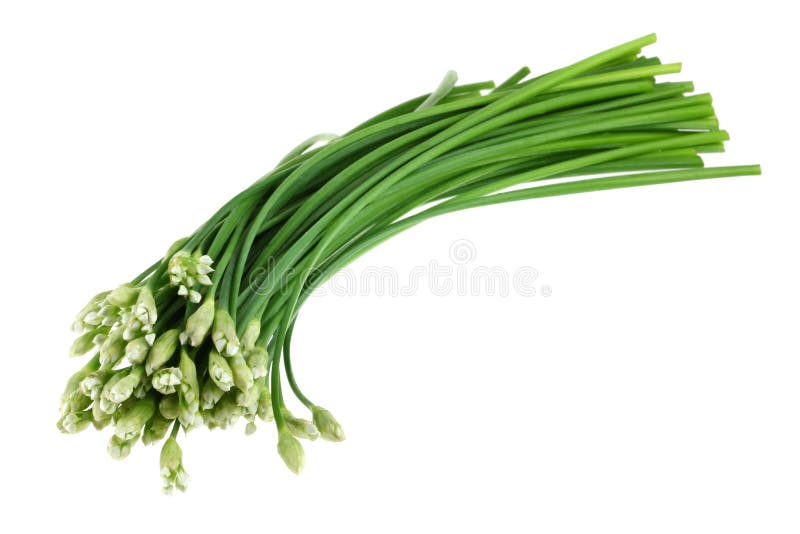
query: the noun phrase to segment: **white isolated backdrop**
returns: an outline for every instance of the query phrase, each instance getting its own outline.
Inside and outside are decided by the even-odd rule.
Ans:
[[[119,532],[149,531],[310,532],[504,531],[509,532],[797,532],[800,471],[797,212],[795,51],[793,16],[779,3],[672,2],[654,7],[640,2],[494,2],[4,2],[0,8],[0,159],[3,260],[2,470],[0,531]],[[294,144],[321,130],[341,133],[373,114],[435,87],[447,69],[456,69],[462,81],[501,80],[524,64],[539,74],[654,30],[661,40],[647,52],[685,65],[682,78],[713,94],[722,125],[733,134],[726,153],[708,159],[717,164],[763,163],[764,175],[539,200],[454,214],[426,223],[384,244],[352,265],[352,273],[391,265],[401,278],[433,260],[452,266],[448,249],[461,238],[475,247],[470,267],[535,268],[551,296],[437,294],[423,286],[412,296],[349,295],[309,299],[297,326],[294,348],[298,378],[313,400],[332,410],[345,426],[347,442],[308,444],[306,471],[298,478],[287,471],[276,454],[274,429],[265,424],[250,438],[242,431],[195,431],[182,441],[191,484],[188,494],[165,497],[159,493],[158,449],[138,446],[127,460],[116,463],[104,453],[108,432],[65,436],[56,432],[57,400],[64,382],[79,363],[66,357],[72,316],[92,294],[127,280],[269,168]]]

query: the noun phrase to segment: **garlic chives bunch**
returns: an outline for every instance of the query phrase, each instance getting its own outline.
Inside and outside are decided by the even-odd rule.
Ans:
[[[75,357],[90,355],[88,362],[70,378],[64,392],[58,428],[66,433],[114,427],[107,449],[113,458],[125,458],[140,439],[146,446],[163,441],[160,466],[165,491],[185,490],[188,481],[178,436],[199,427],[228,429],[243,418],[245,434],[255,433],[258,420],[276,425],[278,454],[291,471],[298,474],[306,463],[302,440],[344,441],[344,430],[331,412],[312,401],[300,388],[292,366],[291,344],[298,313],[308,295],[344,266],[391,237],[434,216],[465,209],[514,201],[618,188],[760,173],[759,166],[705,168],[700,153],[722,151],[728,134],[719,129],[709,95],[691,95],[691,82],[656,82],[656,76],[680,72],[680,65],[641,55],[641,49],[656,40],[651,34],[531,79],[525,67],[496,87],[491,81],[457,86],[452,72],[434,93],[410,100],[372,118],[342,136],[316,135],[290,152],[278,166],[224,205],[192,234],[174,243],[164,256],[128,283],[93,296],[72,322],[77,337],[68,352]],[[286,403],[292,395],[306,413],[290,410]]]

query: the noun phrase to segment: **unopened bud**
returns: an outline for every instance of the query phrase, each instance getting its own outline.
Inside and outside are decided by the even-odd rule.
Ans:
[[[212,335],[212,341],[218,352],[232,356],[238,353],[240,347],[240,343],[236,333],[236,329],[235,324],[230,314],[224,310],[216,310],[214,319]]]
[[[119,404],[130,398],[134,391],[134,390],[139,384],[144,374],[144,370],[142,366],[137,366],[132,368],[130,372],[123,378],[116,382],[107,395],[107,399],[112,402]]]
[[[122,308],[129,307],[135,304],[139,293],[139,289],[128,284],[120,286],[109,293],[106,298],[105,301],[110,304]]]
[[[329,411],[318,406],[312,407],[312,418],[315,426],[319,431],[320,436],[325,440],[337,442],[343,441],[345,437],[342,427]]]
[[[170,494],[175,487],[182,492],[186,490],[188,482],[188,475],[185,470],[182,463],[182,451],[176,440],[170,436],[165,442],[160,455],[160,471],[163,483],[163,492]]]
[[[104,341],[100,348],[100,363],[102,367],[113,368],[122,357],[124,355],[125,343],[123,339],[123,332],[121,328],[117,328],[116,330],[112,331]]]
[[[294,417],[286,408],[282,412],[288,429],[295,437],[305,439],[312,441],[316,440],[320,435],[318,430],[312,422],[302,418]]]
[[[262,347],[255,347],[249,351],[247,358],[247,364],[251,371],[254,379],[258,379],[267,376],[268,353],[266,349]]]
[[[245,360],[241,355],[238,354],[229,358],[230,367],[232,371],[234,383],[239,390],[246,391],[252,388],[254,381],[254,377],[252,372],[248,366]]]
[[[115,434],[121,439],[127,441],[137,439],[146,422],[152,417],[156,409],[156,403],[154,398],[150,397],[136,400],[129,410],[116,422]]]
[[[299,441],[287,430],[283,430],[279,432],[279,439],[277,447],[279,454],[287,466],[293,473],[298,474],[303,470],[305,460],[303,448]]]
[[[108,452],[111,457],[118,460],[126,458],[130,454],[132,446],[135,440],[124,440],[115,434],[111,436],[108,445]]]
[[[150,345],[145,338],[145,336],[143,336],[130,341],[125,348],[125,357],[130,363],[136,365],[144,363],[150,348]]]
[[[261,326],[261,321],[258,319],[252,319],[245,328],[240,340],[242,348],[246,351],[251,351],[255,346],[255,344],[260,334]]]
[[[149,287],[146,286],[141,289],[134,309],[134,313],[144,324],[153,325],[157,322],[157,309],[153,294]]]
[[[260,390],[257,411],[258,418],[268,422],[273,420],[274,415],[271,396],[269,389],[265,386]]]
[[[185,337],[191,346],[196,347],[201,344],[208,334],[214,320],[214,299],[207,297],[197,310],[187,319],[186,324]]]
[[[176,387],[180,385],[182,376],[181,371],[176,367],[170,367],[166,368],[163,368],[155,372],[152,376],[152,382],[153,388],[164,395],[172,394],[176,392]]]
[[[100,332],[99,329],[94,329],[86,332],[75,339],[70,349],[69,354],[71,357],[82,356],[94,348],[95,344],[95,339]]]
[[[213,380],[207,379],[204,383],[201,392],[201,409],[206,410],[212,409],[217,404],[224,394],[225,392],[219,388]]]
[[[233,385],[233,373],[227,361],[216,351],[212,350],[209,356],[208,371],[211,378],[221,390],[226,392],[230,390]]]
[[[156,412],[147,423],[146,423],[142,433],[142,442],[147,445],[157,442],[164,438],[173,422],[172,420],[167,419],[160,414],[160,412]]]
[[[177,394],[170,394],[162,397],[159,403],[159,413],[165,418],[169,420],[173,420],[177,418],[179,414],[179,400]]]
[[[149,375],[160,368],[172,358],[178,346],[178,337],[180,333],[178,329],[171,329],[158,336],[155,341],[148,354],[145,365],[146,372]]]

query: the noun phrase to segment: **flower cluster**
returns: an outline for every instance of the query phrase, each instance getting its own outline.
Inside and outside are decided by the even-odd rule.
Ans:
[[[256,420],[273,421],[274,411],[268,380],[268,371],[271,361],[261,333],[261,321],[253,319],[240,331],[230,313],[218,308],[212,293],[199,304],[196,287],[208,285],[212,262],[210,256],[179,251],[164,261],[163,278],[156,272],[143,282],[126,284],[95,296],[77,316],[72,328],[79,334],[70,351],[71,356],[94,355],[69,381],[63,396],[58,428],[65,433],[77,433],[92,425],[98,430],[110,425],[114,428],[108,444],[108,453],[115,459],[126,458],[139,439],[148,446],[166,438],[161,455],[161,471],[165,491],[185,490],[188,479],[182,463],[182,453],[177,441],[178,429],[188,431],[202,426],[225,429],[244,418],[246,435],[256,432]],[[319,419],[314,411],[314,421],[296,418],[282,406],[278,451],[291,470],[298,473],[303,463],[302,445],[291,441],[299,437],[313,440],[322,435],[339,442],[344,437],[340,430],[330,433],[332,417]],[[198,303],[189,314],[188,307]]]

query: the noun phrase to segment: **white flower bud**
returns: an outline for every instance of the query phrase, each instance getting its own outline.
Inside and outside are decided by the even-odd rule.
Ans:
[[[274,415],[271,397],[268,387],[265,384],[260,391],[257,412],[258,417],[263,420],[268,422],[273,420]]]
[[[108,371],[97,371],[83,378],[79,386],[82,393],[93,400],[97,400],[103,388],[105,383],[108,379],[110,374]]]
[[[294,417],[286,408],[282,412],[288,429],[295,437],[305,439],[312,441],[316,440],[320,435],[318,430],[312,422],[305,419]]]
[[[109,391],[107,397],[110,402],[118,404],[123,402],[131,397],[135,389],[139,384],[144,374],[144,370],[140,365],[132,368],[130,372],[123,378],[117,381]]]
[[[212,412],[213,419],[216,425],[223,429],[234,424],[242,414],[242,409],[235,403],[235,394],[231,392],[224,395],[215,406]]]
[[[80,432],[88,427],[92,420],[91,411],[82,411],[80,412],[71,412],[66,414],[59,420],[58,427],[63,433],[74,434]]]
[[[200,345],[208,334],[214,320],[214,302],[212,298],[207,298],[194,313],[187,319],[185,332],[189,342],[192,346],[196,347]]]
[[[344,431],[338,422],[329,411],[315,405],[312,409],[312,418],[315,426],[319,431],[320,436],[324,439],[329,441],[340,442],[345,439]]]
[[[97,334],[97,330],[89,330],[75,339],[70,349],[69,354],[71,357],[82,356],[91,350],[95,345],[94,339]]]
[[[129,307],[135,304],[139,293],[139,289],[128,284],[124,284],[113,290],[106,297],[105,302],[112,305],[120,308]]]
[[[226,360],[216,351],[212,350],[209,355],[208,370],[209,375],[211,378],[221,390],[226,392],[230,390],[233,385],[233,374],[231,369]]]
[[[238,353],[240,347],[240,343],[236,333],[236,329],[235,324],[230,314],[224,310],[217,310],[215,313],[212,335],[212,340],[218,352],[232,356]]]
[[[150,345],[145,338],[144,336],[132,340],[125,346],[125,357],[130,363],[136,365],[144,363],[145,360],[150,349]]]
[[[179,367],[182,375],[181,382],[179,388],[179,401],[180,403],[179,416],[181,423],[185,429],[190,429],[198,424],[197,417],[199,415],[200,403],[200,393],[195,364],[184,349],[181,349],[181,354]]]
[[[157,309],[153,294],[149,287],[146,286],[141,289],[134,309],[134,313],[139,320],[144,324],[153,325],[157,322]]]
[[[163,491],[168,494],[172,492],[175,488],[183,492],[187,489],[188,479],[188,475],[185,470],[182,463],[182,451],[176,440],[170,436],[165,442],[160,455],[160,471],[163,483]]]
[[[233,376],[234,383],[239,390],[246,391],[253,387],[254,379],[253,374],[243,357],[237,354],[228,359]]]
[[[125,342],[122,336],[123,332],[118,328],[110,333],[103,343],[100,348],[100,358],[99,360],[102,367],[113,368],[116,363],[124,356]]]
[[[261,331],[261,321],[258,319],[252,319],[247,325],[241,337],[241,347],[247,352],[253,350]]]
[[[262,347],[255,347],[249,351],[247,358],[247,364],[251,371],[254,379],[258,379],[267,376],[268,353],[266,349]]]
[[[260,387],[254,386],[247,390],[238,392],[236,398],[236,404],[243,409],[244,414],[250,416],[254,416],[257,412],[260,393]]]
[[[164,395],[168,395],[176,392],[176,387],[180,385],[182,376],[181,370],[176,367],[169,367],[160,369],[152,375],[152,382],[153,388]]]
[[[179,330],[175,329],[171,329],[158,336],[148,354],[145,365],[148,376],[160,368],[172,358],[178,346],[178,342]]]
[[[122,439],[115,434],[110,439],[108,445],[108,452],[111,457],[118,460],[126,458],[130,454],[132,446],[135,440],[126,441]]]
[[[206,380],[203,385],[201,392],[201,409],[206,410],[212,409],[217,404],[224,394],[225,392],[220,389],[213,380]]]
[[[136,400],[129,410],[116,422],[115,433],[121,440],[128,441],[138,438],[139,435],[146,422],[152,417],[156,409],[156,403],[154,398],[150,397]]]
[[[282,430],[279,434],[279,439],[277,447],[279,454],[287,466],[293,473],[298,474],[302,471],[305,461],[303,448],[299,441],[288,431]]]
[[[125,377],[126,375],[125,371],[117,371],[110,375],[106,381],[101,391],[98,401],[100,403],[100,407],[105,413],[110,414],[114,413],[116,411],[118,404],[110,400],[111,392],[117,383]]]
[[[159,403],[159,412],[165,419],[172,420],[178,418],[179,412],[179,400],[177,394],[171,394],[162,397]]]
[[[147,445],[157,442],[164,438],[173,422],[172,420],[167,419],[160,414],[160,412],[156,412],[150,420],[146,423],[142,433],[142,442]]]

